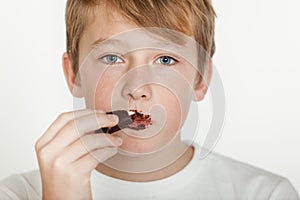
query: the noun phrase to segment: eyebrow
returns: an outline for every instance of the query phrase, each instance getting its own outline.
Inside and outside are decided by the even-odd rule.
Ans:
[[[91,48],[94,48],[100,45],[101,44],[109,44],[113,43],[111,44],[118,43],[122,43],[122,41],[120,40],[115,39],[111,39],[103,37],[100,37],[100,38],[93,42],[91,46],[93,47]]]
[[[157,41],[149,43],[149,47],[151,48],[155,47],[162,50],[170,51],[178,50],[178,52],[182,53],[184,49],[184,45],[181,45],[174,42],[172,42],[165,40],[157,40]],[[104,37],[100,37],[100,38],[93,42],[91,46],[92,48],[93,49],[102,45],[120,45],[125,45],[124,41],[117,39],[112,39]]]
[[[167,48],[171,47],[180,48],[184,47],[184,45],[181,45],[174,42],[172,42],[161,40],[162,41],[157,41],[153,43],[151,43],[155,46],[158,45],[156,46],[161,46],[166,48],[169,47]]]

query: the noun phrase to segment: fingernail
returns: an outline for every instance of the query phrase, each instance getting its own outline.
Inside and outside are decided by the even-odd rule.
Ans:
[[[124,140],[120,137],[116,137],[116,139],[119,145],[121,145],[123,141]]]
[[[118,151],[118,149],[116,148],[109,148],[112,150],[110,150],[112,154],[113,155],[117,153]]]
[[[114,115],[107,115],[109,120],[113,122],[118,123],[118,117]]]

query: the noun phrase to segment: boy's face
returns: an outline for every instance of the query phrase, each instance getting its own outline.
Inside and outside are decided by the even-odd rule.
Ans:
[[[152,119],[152,124],[144,130],[139,131],[127,129],[113,133],[123,138],[123,142],[121,149],[125,151],[139,153],[146,153],[155,151],[163,147],[178,136],[179,131],[184,122],[192,100],[201,100],[205,94],[207,88],[207,84],[197,82],[197,62],[196,43],[190,42],[181,43],[166,37],[168,35],[180,36],[174,32],[166,34],[164,30],[162,35],[152,33],[157,30],[155,29],[148,31],[141,29],[136,25],[124,19],[121,15],[116,12],[112,12],[111,16],[107,14],[110,11],[106,11],[100,7],[94,18],[87,26],[81,38],[79,46],[79,70],[76,79],[70,69],[70,64],[66,58],[64,64],[70,70],[65,70],[69,85],[74,96],[85,98],[87,108],[101,110],[106,112],[114,110],[136,110],[141,111],[146,114],[150,114]]]

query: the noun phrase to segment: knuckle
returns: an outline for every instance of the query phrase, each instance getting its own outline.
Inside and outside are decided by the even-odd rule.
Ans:
[[[37,153],[37,157],[39,161],[40,162],[45,164],[46,163],[52,162],[51,161],[51,155],[47,149],[45,148],[41,148]]]
[[[59,120],[63,121],[67,121],[71,119],[73,114],[73,112],[64,112],[60,114],[59,115],[57,118]]]
[[[40,138],[38,139],[37,140],[34,145],[35,151],[38,153],[40,149]]]
[[[65,117],[65,113],[60,113],[57,118],[59,120],[63,120]]]
[[[65,163],[64,165],[64,161],[61,157],[57,157],[53,162],[53,168],[57,170],[62,170],[66,167],[64,167]]]
[[[67,122],[66,125],[67,127],[75,129],[76,124],[75,120],[71,120]]]
[[[75,118],[70,118],[67,123],[67,124],[71,125],[70,124],[72,125],[75,124],[76,120]]]
[[[45,159],[49,157],[49,154],[47,150],[45,149],[47,148],[42,148],[38,150],[37,153],[39,158],[44,158]]]

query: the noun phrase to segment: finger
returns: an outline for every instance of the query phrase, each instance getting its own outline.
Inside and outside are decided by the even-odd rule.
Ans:
[[[117,118],[115,117],[111,117],[114,115],[107,115],[103,113],[93,113],[95,114],[81,116],[81,117],[74,119],[70,121],[59,131],[48,145],[54,147],[52,148],[57,148],[61,149],[66,147],[75,142],[78,138],[82,136],[86,133],[99,128],[100,127],[104,127],[109,126],[107,127],[115,126],[118,122]]]
[[[79,117],[92,114],[95,112],[95,110],[85,109],[81,110],[79,110],[62,113],[58,116],[56,120],[55,120],[41,137],[37,140],[36,145],[35,144],[36,149],[39,149],[46,145],[47,143],[53,139],[59,130],[63,127],[71,120],[77,117]],[[101,111],[96,111],[102,113],[105,113]]]
[[[103,162],[116,154],[117,154],[118,151],[116,147],[105,147],[107,148],[98,149],[88,154],[87,154],[78,160],[73,163],[73,170],[74,170],[80,174],[84,174],[89,173],[98,166],[99,163]]]
[[[64,160],[64,162],[69,163],[74,162],[79,159],[85,155],[94,151],[98,149],[109,147],[116,147],[121,145],[122,144],[122,140],[120,137],[107,134],[89,134],[91,135],[86,135],[82,137],[66,148],[66,150],[59,156],[61,160]]]

